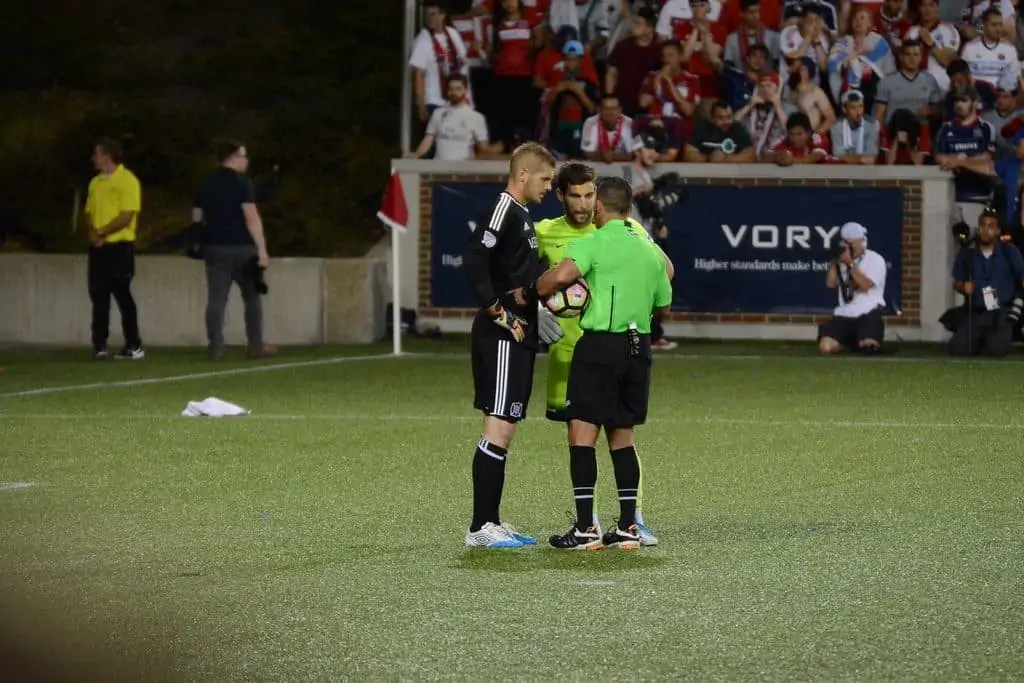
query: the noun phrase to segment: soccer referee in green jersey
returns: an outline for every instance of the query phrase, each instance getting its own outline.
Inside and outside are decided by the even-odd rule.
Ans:
[[[566,410],[570,428],[570,469],[577,516],[575,523],[565,535],[551,538],[551,545],[565,549],[614,547],[636,550],[641,544],[635,517],[640,471],[635,446],[634,427],[646,421],[649,396],[651,363],[650,326],[652,315],[665,315],[673,297],[664,257],[643,227],[627,219],[632,205],[632,189],[626,180],[611,177],[598,185],[594,217],[598,231],[575,241],[566,251],[564,260],[540,277],[534,286],[538,297],[545,298],[582,277],[590,286],[590,303],[579,321],[583,333],[573,352],[568,380]],[[597,478],[596,442],[602,426],[606,432],[619,496],[620,514],[617,525],[600,537],[592,526],[593,496]]]

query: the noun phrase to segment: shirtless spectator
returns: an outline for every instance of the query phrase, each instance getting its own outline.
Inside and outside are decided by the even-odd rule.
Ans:
[[[790,77],[789,88],[789,100],[797,109],[807,115],[813,132],[826,135],[836,120],[836,114],[825,91],[818,85],[817,70],[814,60],[808,57],[804,57]]]

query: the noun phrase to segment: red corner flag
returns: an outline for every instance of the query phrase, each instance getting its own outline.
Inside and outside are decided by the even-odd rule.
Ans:
[[[396,172],[392,171],[388,186],[380,210],[376,213],[377,217],[389,227],[403,233],[407,231],[408,217],[408,211],[400,178]]]

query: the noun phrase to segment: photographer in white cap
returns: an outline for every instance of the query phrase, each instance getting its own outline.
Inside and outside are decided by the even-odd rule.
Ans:
[[[878,253],[867,248],[867,228],[857,223],[851,222],[842,225],[836,257],[829,265],[826,275],[826,286],[831,289],[838,289],[838,305],[835,309],[833,318],[818,327],[818,344],[820,353],[827,355],[836,354],[844,348],[865,353],[875,353],[879,352],[884,333],[884,295],[887,271],[885,259]]]

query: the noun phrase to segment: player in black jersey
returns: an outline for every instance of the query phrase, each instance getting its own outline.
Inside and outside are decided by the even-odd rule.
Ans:
[[[526,207],[529,203],[540,203],[552,185],[556,161],[549,151],[538,143],[525,143],[513,151],[507,188],[497,198],[488,216],[481,220],[472,234],[464,258],[468,276],[481,307],[472,326],[472,362],[475,396],[474,407],[484,412],[483,434],[475,451],[472,467],[473,493],[473,519],[466,536],[466,545],[489,547],[518,547],[535,544],[535,539],[519,533],[500,520],[499,509],[503,490],[506,455],[519,421],[525,418],[532,387],[534,363],[538,345],[538,307],[536,301],[527,302],[522,291],[543,273],[534,226]]]

